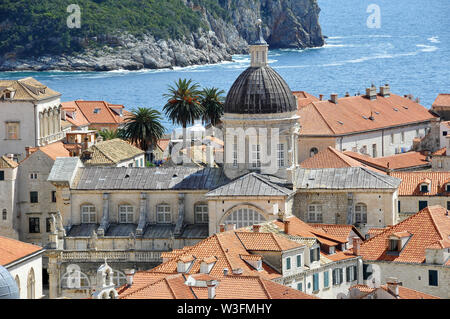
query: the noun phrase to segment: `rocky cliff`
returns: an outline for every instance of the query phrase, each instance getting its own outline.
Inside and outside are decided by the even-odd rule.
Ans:
[[[228,14],[224,18],[197,0],[183,0],[185,6],[200,15],[203,26],[176,39],[157,38],[150,33],[134,34],[124,31],[111,34],[79,39],[83,51],[58,54],[42,54],[38,56],[23,56],[9,53],[0,58],[0,71],[10,71],[35,70],[39,71],[58,70],[106,71],[119,69],[136,70],[146,68],[155,69],[230,61],[233,54],[248,53],[248,43],[254,40],[257,34],[257,21],[260,17],[263,22],[263,33],[271,48],[302,48],[322,46],[324,42],[318,19],[320,10],[315,0],[208,0]]]

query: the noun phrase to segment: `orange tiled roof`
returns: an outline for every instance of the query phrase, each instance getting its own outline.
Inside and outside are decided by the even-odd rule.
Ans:
[[[402,169],[418,167],[431,165],[429,161],[426,160],[427,156],[421,152],[417,152],[413,151],[404,153],[396,154],[391,156],[374,158],[367,155],[361,154],[351,151],[347,151],[343,153],[354,159],[370,166],[385,170],[389,169],[393,170],[398,169]]]
[[[119,124],[125,121],[126,117],[131,113],[124,110],[122,111],[123,115],[121,116],[113,109],[122,109],[125,107],[122,105],[110,104],[104,101],[90,101],[78,100],[74,101],[65,102],[61,103],[63,110],[71,111],[76,110],[76,117],[74,118],[68,115],[65,119],[76,126],[81,126],[91,124]],[[97,108],[98,112],[94,113]]]
[[[412,123],[429,121],[436,117],[429,112],[425,107],[409,99],[393,94],[389,97],[377,96],[377,99],[371,101],[364,96],[343,97],[339,99],[337,105],[330,101],[315,101],[299,109],[298,114],[300,115],[301,133],[302,136],[336,136],[353,133],[373,130]],[[374,120],[368,119],[372,116]]]
[[[385,230],[387,229],[385,228],[370,228],[368,231],[369,236],[372,237],[373,237],[379,234]]]
[[[251,254],[240,239],[243,238],[245,243],[252,249],[263,250],[275,249],[280,250],[279,246],[285,249],[292,247],[297,247],[301,244],[295,243],[287,243],[288,240],[278,235],[274,235],[270,233],[250,233],[246,236],[241,234],[246,231],[242,229],[238,231],[229,231],[215,234],[201,241],[195,245],[181,252],[170,260],[150,270],[150,272],[172,274],[177,272],[177,262],[186,256],[194,256],[195,260],[189,270],[189,274],[199,273],[200,269],[200,265],[203,259],[215,256],[217,259],[209,274],[218,278],[223,277],[223,271],[226,267],[230,272],[234,269],[242,268],[244,275],[253,275],[257,274],[269,279],[280,277],[280,273],[263,262],[262,271],[257,271],[240,258],[240,255],[247,255]],[[251,237],[265,238],[259,244]]]
[[[445,184],[450,178],[450,172],[440,171],[420,171],[416,172],[392,172],[390,176],[396,177],[402,179],[398,192],[400,196],[431,196],[440,195],[449,196],[450,193],[446,192]],[[420,184],[426,180],[427,178],[431,183],[429,187],[429,192],[424,193],[420,191]]]
[[[357,234],[360,238],[364,238],[363,237],[360,233],[353,225],[335,224],[308,224],[315,228],[317,228],[325,232],[326,233],[331,235],[342,240],[343,241],[348,241],[352,231]]]
[[[450,235],[450,218],[447,214],[447,210],[440,206],[429,206],[398,224],[387,228],[384,231],[362,243],[360,248],[361,256],[366,260],[378,260],[395,262],[422,263],[425,261],[425,249],[437,243],[442,247],[443,246],[443,240],[447,240]],[[407,231],[412,235],[401,251],[398,255],[388,255],[387,250],[388,237],[393,234]]]
[[[78,106],[75,101],[71,101],[67,102],[61,102],[62,110],[69,112],[71,113],[69,114],[66,113],[66,121],[77,127],[89,125],[89,122],[80,110]],[[75,112],[75,115],[72,114],[72,112]]]
[[[157,142],[158,147],[164,152],[167,148],[170,142],[170,139],[159,139]]]
[[[314,101],[319,101],[319,98],[316,97],[304,91],[292,91],[293,95],[297,98],[297,105],[298,109],[299,109],[309,104]]]
[[[450,94],[446,93],[442,93],[440,94],[439,94],[433,103],[432,106],[450,106]]]
[[[384,172],[374,168],[366,165],[339,151],[330,146],[326,149],[319,152],[314,156],[307,159],[300,164],[300,167],[305,168],[312,168],[310,169],[319,168],[333,168],[356,167],[365,167],[378,172],[383,173]]]
[[[5,237],[0,236],[0,265],[5,266],[13,262],[21,259],[27,256],[39,251],[44,248],[38,246],[26,243],[20,241]]]
[[[432,152],[432,156],[446,156],[446,147],[442,148],[438,150],[433,153]]]
[[[216,288],[215,299],[317,299],[316,297],[308,295],[292,288],[255,276],[231,276],[221,277]],[[208,299],[208,287],[187,286],[185,283],[189,276],[182,274],[176,274],[174,275],[168,275],[158,280],[151,280],[146,284],[139,285],[134,283],[131,287],[125,290],[119,290],[119,299]],[[207,279],[214,278],[206,274]]]
[[[69,152],[61,141],[59,141],[47,145],[45,146],[39,147],[39,151],[40,150],[51,158],[51,159],[56,160],[57,157],[70,157],[70,153]]]
[[[282,251],[304,246],[300,244],[289,240],[283,237],[276,235],[272,233],[266,233],[258,232],[260,233],[248,232],[236,232],[236,234],[242,243],[246,250],[251,251]]]
[[[441,299],[441,298],[412,289],[399,285],[398,288],[399,288],[399,292],[398,299]],[[364,296],[375,291],[378,288],[372,288],[362,284],[358,284],[351,287],[350,289],[355,288],[359,289],[361,292],[366,293]],[[381,285],[380,288],[390,293],[388,289],[387,285]]]

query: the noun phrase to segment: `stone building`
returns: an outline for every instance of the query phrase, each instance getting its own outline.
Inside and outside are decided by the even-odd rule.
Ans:
[[[439,115],[443,121],[450,121],[450,94],[446,93],[442,93],[437,96],[437,97],[433,103],[432,106],[431,110],[435,113]]]
[[[37,246],[12,239],[0,236],[0,266],[3,266],[11,275],[13,277],[18,288],[18,294],[21,299],[40,299],[44,297],[43,293],[42,268],[42,259],[44,251],[42,247]]]
[[[18,163],[11,158],[4,156],[0,156],[0,210],[1,215],[0,220],[0,236],[3,236],[18,239],[19,237],[19,226],[17,212],[18,190],[17,185]]]
[[[365,235],[370,227],[383,227],[398,223],[398,217],[396,209],[398,198],[398,190],[401,180],[372,170],[364,167],[346,167],[342,168],[314,169],[297,169],[296,174],[293,214],[303,220],[310,223],[346,224],[355,225]]]
[[[391,176],[399,178],[402,180],[398,193],[399,197],[397,209],[401,220],[412,215],[428,206],[440,205],[450,210],[450,172],[446,171],[424,171],[422,172],[392,172]]]
[[[60,122],[61,116],[60,98],[61,94],[47,87],[31,77],[18,80],[0,80],[0,149],[3,155],[12,153],[16,161],[21,160],[25,158],[25,147],[39,147],[63,139],[64,135],[62,131]]]
[[[313,101],[299,109],[300,123],[302,127],[299,139],[299,161],[301,162],[329,146],[333,147],[340,151],[351,151],[376,157],[383,157],[409,151],[413,145],[413,138],[424,137],[435,123],[439,123],[439,118],[430,112],[423,106],[406,97],[402,97],[391,93],[389,85],[381,86],[379,93],[375,87],[366,88],[366,95],[347,96],[340,98],[335,94],[331,94],[330,100]]]
[[[450,299],[450,243],[449,239],[450,233],[450,217],[447,209],[439,206],[429,206],[394,226],[387,227],[384,231],[362,243],[359,250],[353,249],[354,253],[362,257],[364,262],[364,280],[378,284],[385,284],[389,281],[390,277],[394,277],[406,287],[425,293],[443,298]]]

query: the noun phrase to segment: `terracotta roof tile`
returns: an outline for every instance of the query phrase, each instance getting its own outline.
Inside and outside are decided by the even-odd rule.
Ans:
[[[450,106],[450,94],[444,93],[440,93],[442,94],[439,94],[433,103],[432,106]]]
[[[312,157],[311,157],[300,163],[300,167],[305,168],[312,168],[310,169],[319,168],[333,168],[356,167],[365,167],[378,172],[383,173],[384,172],[366,165],[357,160],[356,160],[342,152],[339,151],[330,146],[326,149],[321,151]]]
[[[440,298],[432,295],[417,291],[418,290],[411,289],[400,285],[398,286],[399,290],[398,299],[440,299]],[[351,289],[355,288],[364,293],[366,293],[364,296],[375,291],[377,288],[368,287],[367,285],[359,284],[355,285],[350,288]],[[381,285],[380,288],[390,293],[388,289],[387,285]]]
[[[398,169],[415,168],[430,166],[432,164],[426,160],[427,157],[424,153],[412,151],[404,153],[396,154],[391,156],[374,158],[367,155],[357,153],[349,151],[343,153],[360,162],[379,169],[385,170],[389,169],[394,170]]]
[[[366,260],[379,260],[395,262],[422,263],[425,261],[425,249],[442,240],[447,239],[450,235],[450,217],[446,215],[447,211],[445,208],[438,206],[429,206],[398,224],[387,228],[382,232],[369,239],[361,244],[361,256]],[[407,232],[413,234],[398,255],[388,254],[387,249],[388,238],[393,234]]]
[[[29,255],[39,251],[44,248],[38,246],[26,243],[20,241],[5,237],[0,236],[0,265],[5,266],[13,262],[21,259]]]
[[[432,152],[432,156],[446,156],[446,147],[442,148],[438,150],[433,153]]]
[[[352,231],[358,235],[359,237],[363,238],[361,234],[359,232],[353,225],[333,224],[308,224],[315,228],[317,228],[323,231],[328,234],[340,239],[340,240],[345,241],[349,240]]]
[[[309,104],[314,101],[319,101],[319,98],[316,97],[304,91],[292,91],[293,95],[297,98],[297,105],[298,109],[299,109]]]
[[[61,141],[59,141],[47,145],[45,146],[39,147],[40,152],[41,151],[51,158],[51,159],[56,160],[57,157],[70,157],[70,152],[69,152]]]
[[[13,100],[24,101],[38,101],[61,96],[61,94],[49,88],[43,84],[31,77],[18,80],[0,80],[0,97],[6,88],[8,90],[12,89],[15,93],[13,99]]]
[[[438,194],[448,196],[450,195],[450,192],[446,192],[445,184],[450,178],[450,172],[440,171],[420,171],[416,172],[392,172],[390,176],[396,177],[401,179],[402,181],[399,187],[399,196],[434,196]],[[429,192],[421,192],[420,188],[420,184],[428,179],[430,183]]]
[[[130,159],[134,157],[145,153],[144,151],[132,145],[126,141],[116,138],[118,139],[114,139],[101,142],[94,145],[87,149],[91,152],[91,158],[84,161],[85,166],[96,165],[107,165],[116,164],[122,161]]]
[[[308,295],[292,288],[255,276],[231,276],[233,275],[219,278],[216,290],[215,299],[317,299],[316,297]],[[143,283],[135,284],[127,290],[119,292],[119,299],[208,299],[208,287],[186,286],[187,275],[179,274],[175,275],[168,275],[158,280],[151,280],[146,284]],[[214,277],[207,275],[199,274],[195,276],[197,280],[200,276],[204,279],[214,279]]]
[[[302,128],[301,135],[305,136],[312,135],[330,135],[332,136],[379,129],[394,126],[412,123],[428,121],[435,118],[425,107],[409,99],[393,94],[389,97],[377,96],[377,99],[371,101],[364,96],[344,97],[339,99],[337,105],[330,101],[315,101],[302,108],[298,111]],[[372,116],[374,120],[368,118]]]

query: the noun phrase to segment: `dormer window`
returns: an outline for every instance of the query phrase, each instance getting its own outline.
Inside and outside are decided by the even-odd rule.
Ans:
[[[447,183],[445,186],[445,188],[446,192],[450,192],[450,183]]]
[[[397,252],[400,251],[401,247],[401,240],[397,238],[390,238],[389,241],[389,251],[393,252]]]
[[[388,239],[388,253],[398,255],[402,250],[412,235],[412,234],[407,231],[403,231],[401,232],[397,232],[390,235]]]
[[[217,259],[216,257],[212,256],[213,257],[208,257],[203,259],[200,265],[200,273],[209,274],[211,271]]]
[[[189,256],[184,256],[180,258],[177,264],[177,272],[180,273],[187,273],[191,267],[195,259],[192,255],[187,255]]]
[[[95,108],[93,112],[95,114],[99,114],[100,112],[100,108]]]
[[[424,193],[430,192],[429,191],[429,185],[427,184],[421,184],[420,187],[420,191]]]
[[[257,271],[261,271],[263,269],[262,266],[262,256],[258,255],[240,255],[241,259],[243,260]]]

